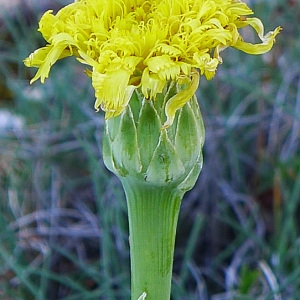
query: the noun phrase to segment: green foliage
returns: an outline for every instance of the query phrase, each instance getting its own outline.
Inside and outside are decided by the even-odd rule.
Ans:
[[[84,66],[80,67],[71,58],[59,62],[44,85],[37,83],[28,85],[34,71],[25,68],[22,61],[29,53],[44,43],[36,31],[38,12],[22,9],[0,15],[0,291],[0,299],[41,300],[130,299],[130,278],[127,213],[124,195],[119,181],[106,170],[103,164],[101,149],[104,114],[93,111],[94,95],[88,78],[83,74]],[[223,63],[212,81],[201,80],[198,97],[206,129],[203,169],[195,188],[186,195],[181,208],[175,253],[172,300],[204,299],[220,300],[233,299],[275,299],[296,300],[300,294],[299,222],[300,180],[300,98],[299,25],[300,10],[296,1],[249,1],[257,16],[264,20],[268,31],[280,24],[283,28],[272,51],[264,56],[249,56],[232,49],[222,51]]]

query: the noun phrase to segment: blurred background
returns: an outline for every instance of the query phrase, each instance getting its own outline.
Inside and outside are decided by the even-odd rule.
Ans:
[[[21,300],[34,299],[43,300],[130,299],[130,275],[127,214],[124,195],[119,180],[105,169],[101,155],[101,138],[104,114],[94,112],[94,94],[90,81],[83,72],[85,68],[70,58],[60,61],[52,68],[51,75],[43,86],[39,81],[29,86],[29,82],[36,70],[26,68],[21,61],[32,52],[46,43],[37,31],[39,17],[47,9],[57,10],[71,1],[0,0],[0,298],[4,300]],[[269,31],[280,25],[284,28],[271,52],[262,56],[250,56],[230,48],[222,53],[223,63],[212,81],[201,80],[198,97],[206,128],[206,140],[204,150],[204,166],[196,186],[184,198],[178,226],[174,265],[172,300],[249,300],[253,299],[300,300],[300,230],[299,226],[300,180],[300,6],[298,1],[289,0],[265,1],[254,0],[247,2]],[[252,31],[246,31],[247,38],[252,39]]]

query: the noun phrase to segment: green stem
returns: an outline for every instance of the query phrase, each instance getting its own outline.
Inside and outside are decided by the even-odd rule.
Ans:
[[[167,187],[148,186],[147,184],[137,184],[128,180],[122,180],[123,185],[127,199],[129,222],[131,265],[131,299],[136,300],[144,293],[146,293],[146,300],[169,300],[170,297],[174,249],[177,221],[183,192]]]

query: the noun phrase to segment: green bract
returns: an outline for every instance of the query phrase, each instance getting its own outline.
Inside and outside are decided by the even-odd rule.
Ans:
[[[166,128],[162,128],[166,120],[164,111],[166,104],[170,98],[179,92],[178,87],[175,83],[171,82],[163,93],[158,95],[155,101],[145,99],[142,94],[135,91],[128,106],[120,116],[106,120],[103,141],[103,157],[107,168],[117,175],[122,182],[129,180],[139,184],[158,187],[165,186],[175,187],[184,192],[191,189],[194,185],[197,179],[202,166],[202,148],[204,141],[204,127],[197,100],[195,96],[184,106],[180,109],[174,120],[173,124]]]

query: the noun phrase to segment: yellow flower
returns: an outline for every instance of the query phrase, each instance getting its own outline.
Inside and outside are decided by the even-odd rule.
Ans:
[[[219,53],[228,47],[233,47],[250,54],[261,54],[270,50],[281,28],[279,27],[265,35],[263,25],[259,19],[246,17],[254,12],[244,3],[238,0],[118,0],[111,1],[102,0],[78,0],[73,3],[64,7],[54,16],[51,11],[47,11],[42,17],[39,24],[39,30],[49,44],[37,50],[24,60],[26,66],[39,68],[31,83],[40,78],[42,82],[49,76],[50,68],[57,60],[69,56],[76,56],[80,62],[89,66],[87,74],[91,76],[96,98],[95,108],[104,110],[107,118],[119,115],[126,107],[134,90],[140,88],[145,98],[155,100],[157,94],[162,92],[168,81],[175,81],[179,86],[180,93],[171,99],[166,107],[167,127],[171,124],[177,109],[183,106],[191,97],[198,87],[198,72],[210,80],[215,74],[217,67],[222,61]],[[238,30],[246,26],[251,26],[257,33],[262,43],[254,44],[244,42]]]

